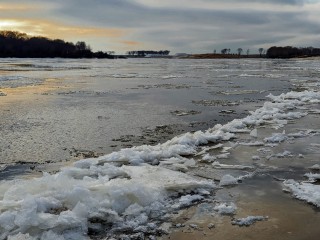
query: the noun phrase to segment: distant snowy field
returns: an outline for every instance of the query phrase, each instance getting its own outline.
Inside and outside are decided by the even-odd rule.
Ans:
[[[166,86],[177,90],[177,96],[188,94],[192,95],[195,88],[195,95],[181,98],[188,99],[189,103],[181,103],[168,93],[168,98],[174,102],[167,102],[163,99],[158,101],[162,104],[167,104],[186,111],[197,110],[197,105],[202,104],[201,111],[241,111],[225,120],[217,116],[218,122],[205,129],[198,129],[178,135],[161,143],[147,144],[120,149],[99,157],[79,160],[55,173],[43,173],[42,177],[27,179],[2,180],[0,186],[0,239],[89,239],[88,235],[99,235],[107,237],[132,236],[136,234],[152,237],[163,234],[166,230],[161,228],[161,224],[170,221],[171,214],[179,210],[201,202],[214,200],[215,189],[234,186],[244,180],[262,172],[279,167],[274,159],[304,159],[303,153],[286,151],[287,144],[302,138],[309,139],[320,135],[320,124],[316,129],[302,123],[307,116],[318,116],[320,101],[320,68],[307,61],[225,61],[193,61],[171,62],[178,66],[165,65],[167,75],[157,73],[158,81],[165,81]],[[320,185],[316,184],[319,179],[319,167],[313,159],[305,162],[305,179],[281,179],[284,189],[296,198],[310,203],[317,207],[320,207]],[[256,149],[244,163],[240,157],[237,162],[229,159],[243,147]],[[213,209],[219,214],[234,214],[236,207],[233,203],[228,204],[221,202]],[[267,221],[269,216],[250,216],[232,222],[238,225],[249,225],[257,221]],[[126,90],[126,94],[130,94],[137,89],[143,88],[143,93],[160,85],[152,82],[131,86],[131,90]],[[118,73],[108,77],[121,79],[136,78],[138,73],[130,69],[129,73]],[[219,178],[209,175],[202,177],[195,172],[209,170],[216,174],[220,171],[231,170]],[[284,129],[300,120],[300,129],[287,133]],[[273,89],[272,83],[285,81],[282,88]],[[150,70],[155,63],[146,61],[141,63]],[[212,98],[200,93],[207,92],[214,93]],[[245,86],[242,78],[252,80]],[[189,124],[199,116],[185,120]],[[208,121],[208,115],[201,114],[204,119]],[[202,73],[190,77],[196,71]],[[278,149],[278,153],[273,153],[274,149]],[[320,159],[316,151],[315,158]],[[313,143],[314,148],[320,147]],[[245,111],[246,105],[250,111]],[[222,96],[219,100],[215,96]],[[239,87],[229,88],[234,85]]]

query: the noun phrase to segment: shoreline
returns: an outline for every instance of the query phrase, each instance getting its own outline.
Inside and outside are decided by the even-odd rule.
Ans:
[[[229,54],[191,54],[188,56],[184,57],[180,57],[180,59],[261,59],[270,59],[268,60],[277,59],[284,59],[288,60],[293,59],[297,59],[302,60],[300,59],[311,60],[320,60],[320,56],[305,56],[289,58],[269,58],[264,56],[256,55],[252,55],[246,56],[248,55]]]
[[[190,59],[194,60],[201,59],[270,59],[268,60],[277,59],[282,59],[291,60],[289,59],[300,60],[304,59],[307,60],[320,60],[320,56],[304,56],[285,58],[269,58],[264,55],[265,56],[261,56],[258,54],[251,55],[247,55],[241,54],[243,55],[233,54],[218,54],[206,53],[204,54],[186,54],[186,56],[178,56],[172,55],[157,57],[145,57],[121,55],[115,55],[113,59],[107,58],[82,58],[80,59],[91,60],[89,59],[96,60],[106,60],[104,59],[113,60],[134,59]],[[11,58],[12,57],[5,58],[1,57],[0,59],[54,59],[75,60],[79,60],[79,58],[63,58],[59,57],[53,58],[48,57],[40,58],[21,58],[17,57]]]

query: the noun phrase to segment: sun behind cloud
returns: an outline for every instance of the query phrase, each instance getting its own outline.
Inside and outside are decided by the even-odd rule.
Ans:
[[[0,30],[5,30],[21,27],[22,25],[22,23],[14,20],[0,20]]]

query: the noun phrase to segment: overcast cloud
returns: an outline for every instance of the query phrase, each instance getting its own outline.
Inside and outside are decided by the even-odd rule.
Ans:
[[[147,49],[167,49],[174,53],[178,52],[199,53],[212,52],[215,48],[218,52],[223,48],[229,48],[235,53],[237,48],[250,49],[250,52],[256,52],[259,47],[267,48],[274,45],[312,46],[320,48],[320,1],[313,0],[271,0],[267,1],[259,0],[230,0],[226,1],[212,0],[100,0],[57,0],[53,2],[48,0],[5,0],[0,2],[0,29],[16,28],[12,26],[1,25],[1,21],[16,20],[25,21],[23,26],[30,32],[48,35],[73,41],[77,39],[87,41],[96,50],[113,50],[122,53],[128,50]],[[93,27],[94,31],[82,31],[88,34],[81,34],[80,28],[89,29]],[[56,30],[54,33],[48,30],[51,22]],[[73,36],[71,31],[66,31],[73,28],[78,30]],[[46,27],[40,22],[47,22]],[[18,7],[25,6],[24,10]],[[70,28],[62,28],[66,25]],[[21,26],[18,30],[24,30]],[[106,30],[106,34],[100,33]]]

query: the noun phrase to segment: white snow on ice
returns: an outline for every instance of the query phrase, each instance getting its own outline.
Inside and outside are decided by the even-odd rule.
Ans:
[[[102,166],[91,166],[87,168],[66,168],[54,175],[45,174],[42,178],[7,182],[0,206],[0,239],[4,239],[8,236],[20,233],[28,233],[44,239],[50,233],[66,238],[71,233],[78,237],[86,234],[89,228],[100,229],[103,223],[113,224],[113,229],[119,228],[135,229],[155,219],[170,211],[171,207],[170,202],[166,200],[173,194],[193,191],[198,194],[180,199],[180,204],[184,205],[196,199],[200,200],[209,192],[202,189],[213,189],[215,185],[210,181],[199,181],[186,174],[154,166],[123,166],[119,168],[106,164]]]
[[[214,208],[214,210],[218,212],[219,214],[224,215],[230,215],[235,214],[235,213],[237,209],[236,205],[233,203],[219,203],[221,204],[217,204]]]
[[[254,167],[253,166],[239,165],[232,165],[222,164],[217,161],[213,163],[212,162],[212,166],[217,169],[238,169],[242,170],[249,169],[254,169]]]
[[[220,181],[219,186],[225,186],[234,185],[238,184],[238,179],[229,174],[227,174],[223,176]]]
[[[310,181],[316,182],[314,181],[320,180],[320,173],[308,173],[303,176],[307,177]]]
[[[295,198],[305,201],[314,205],[318,207],[320,207],[320,185],[316,185],[309,183],[304,182],[300,183],[291,179],[289,180],[284,181],[284,185],[292,194]]]
[[[249,226],[253,224],[258,221],[263,221],[268,220],[268,216],[249,216],[245,218],[236,219],[232,221],[233,226],[234,225],[243,226]]]

